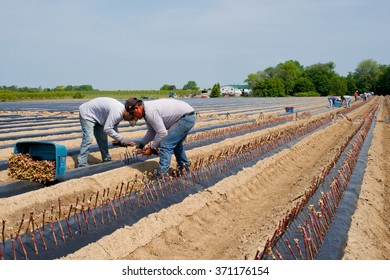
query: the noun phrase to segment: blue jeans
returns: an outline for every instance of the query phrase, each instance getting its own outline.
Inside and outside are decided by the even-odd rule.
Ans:
[[[172,155],[174,153],[179,168],[184,168],[189,167],[190,163],[187,157],[183,146],[183,142],[194,125],[196,121],[196,115],[188,115],[190,116],[185,116],[178,120],[173,126],[168,129],[168,134],[160,143],[160,147],[159,155],[160,159],[157,171],[157,177],[159,177],[166,174],[170,166]]]
[[[107,136],[102,125],[83,119],[80,115],[80,121],[82,133],[82,140],[80,148],[80,153],[78,156],[78,167],[84,167],[88,166],[88,159],[90,147],[92,143],[93,136],[95,136],[102,158],[104,162],[112,160],[109,154],[108,145],[108,141]]]

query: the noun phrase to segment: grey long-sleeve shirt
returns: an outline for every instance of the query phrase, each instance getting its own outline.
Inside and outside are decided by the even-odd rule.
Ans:
[[[348,95],[344,95],[345,100],[351,101],[352,99],[352,97]]]
[[[187,103],[183,101],[174,99],[157,99],[159,100],[145,101],[143,103],[145,114],[144,118],[147,126],[147,131],[144,137],[141,141],[142,144],[147,144],[153,140],[151,147],[152,149],[156,149],[160,146],[160,142],[168,135],[168,129],[175,123],[185,114],[189,113],[194,112],[194,108]]]
[[[112,98],[103,97],[99,97],[91,100],[82,104],[79,108],[80,115],[82,118],[91,122],[98,123],[104,127],[104,132],[109,136],[115,140],[120,141],[124,138],[119,134],[118,127],[119,123],[123,120],[123,115],[125,108],[124,104],[117,100]]]

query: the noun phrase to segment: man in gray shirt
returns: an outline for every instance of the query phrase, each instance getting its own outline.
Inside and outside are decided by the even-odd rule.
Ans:
[[[349,108],[352,100],[352,97],[348,95],[344,95],[340,98],[344,101],[345,101],[346,108]]]
[[[125,142],[123,137],[119,134],[118,127],[119,123],[123,120],[127,120],[130,121],[131,117],[125,109],[124,104],[117,100],[112,98],[103,97],[99,97],[84,103],[79,107],[80,121],[82,132],[82,142],[80,148],[80,153],[78,156],[78,167],[84,167],[88,166],[88,162],[89,150],[94,136],[95,136],[102,158],[103,162],[111,161],[111,158],[109,154],[107,135],[114,139],[113,141],[113,145],[124,146],[131,146],[135,144],[131,142]]]
[[[183,146],[183,142],[194,125],[196,121],[195,109],[187,103],[183,101],[175,99],[160,99],[149,101],[144,101],[133,98],[129,98],[125,104],[125,108],[133,118],[135,120],[144,118],[147,128],[147,132],[141,141],[137,144],[138,152],[148,156],[154,154],[158,154],[160,158],[157,173],[158,178],[166,175],[171,163],[172,154],[175,155],[179,170],[188,169],[190,165]],[[150,147],[145,148],[145,146],[152,141]]]

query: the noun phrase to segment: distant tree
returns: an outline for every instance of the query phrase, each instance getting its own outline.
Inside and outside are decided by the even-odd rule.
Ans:
[[[357,90],[358,90],[354,76],[350,71],[346,77],[347,91],[347,92],[351,93],[351,94],[355,92]]]
[[[183,86],[183,90],[199,90],[199,89],[195,81],[188,81],[188,83]]]
[[[38,88],[28,87],[22,87],[12,86],[8,87],[3,85],[2,89],[14,92],[39,92],[60,91],[98,91],[95,89],[93,89],[92,85],[84,85],[76,86],[72,85],[69,85],[65,86],[56,86],[56,87],[52,89],[48,88],[42,88],[42,86],[36,87]]]
[[[267,95],[267,87],[266,80],[260,80],[255,83],[252,90],[253,90],[253,96],[260,97],[266,97]]]
[[[65,86],[58,86],[54,88],[54,91],[64,91],[65,90]]]
[[[260,78],[258,74],[259,72],[257,73],[252,73],[248,75],[244,82],[247,83],[249,88],[251,89],[253,88],[254,84],[260,80]]]
[[[356,81],[356,83],[359,89],[363,91],[374,91],[375,89],[376,84],[378,81],[381,74],[381,69],[378,63],[375,61],[371,59],[367,59],[360,62],[357,67],[354,73],[354,77]]]
[[[301,77],[297,79],[296,79],[294,83],[293,92],[294,93],[307,92],[311,91],[315,91],[315,86],[311,81],[311,80],[306,77]]]
[[[275,78],[270,78],[262,80],[261,80],[254,85],[253,90],[253,96],[266,97],[280,97],[285,96],[285,93],[284,82],[281,78],[277,77]]]
[[[377,94],[386,95],[390,93],[390,65],[384,65],[380,68],[382,68],[382,72],[380,76],[379,77],[375,93]]]
[[[329,63],[319,63],[306,67],[305,72],[305,76],[310,79],[315,86],[316,86],[316,90],[321,96],[325,96],[329,95],[330,87],[330,82],[333,77],[334,77],[335,73],[334,69],[336,65],[332,62],[327,62]]]
[[[159,89],[162,90],[176,90],[176,86],[174,85],[165,84]]]
[[[211,91],[210,97],[215,98],[219,97],[221,96],[221,92],[220,85],[219,83],[216,83],[213,87]]]
[[[84,91],[90,91],[94,90],[92,86],[93,85],[81,85],[75,88],[78,88],[75,90]]]
[[[348,91],[347,83],[346,78],[336,75],[330,79],[330,89],[329,93],[330,95],[339,96],[345,95]]]
[[[269,67],[264,70],[265,71],[260,71],[259,74],[260,78],[263,79],[272,78],[276,76],[277,76],[277,71],[276,67]]]
[[[297,61],[290,60],[283,63],[278,64],[273,70],[273,77],[277,77],[281,78],[284,82],[285,94],[288,95],[292,95],[292,94],[294,90],[295,80],[296,80],[302,76],[304,72],[304,67]]]
[[[270,84],[279,85],[279,81],[275,83],[276,80],[271,80],[277,77],[283,81],[283,87],[285,91],[282,96],[286,95],[290,95],[294,92],[294,88],[295,82],[298,78],[302,77],[304,72],[304,67],[297,61],[290,60],[279,64],[275,67],[268,67],[263,71],[259,71],[255,74],[249,74],[245,81],[248,85],[249,88],[254,89],[255,85],[261,81],[271,79],[269,82],[265,82],[264,86],[266,83],[268,88],[272,85]],[[282,95],[278,91],[277,96]],[[260,85],[260,84],[256,86],[258,90]],[[276,94],[275,92],[272,94]]]

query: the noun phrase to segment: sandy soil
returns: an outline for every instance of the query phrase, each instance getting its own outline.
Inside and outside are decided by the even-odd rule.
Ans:
[[[131,226],[126,226],[67,256],[63,259],[236,259],[253,258],[256,251],[274,231],[279,221],[310,185],[311,181],[334,156],[337,152],[337,148],[357,126],[360,118],[373,107],[375,102],[370,102],[348,115],[351,121],[344,117],[336,117],[332,125],[322,129],[303,139],[293,146],[258,162],[254,166],[244,169],[234,176],[228,177],[204,191],[190,196],[181,203],[150,215]],[[344,259],[390,259],[389,202],[390,146],[385,144],[390,135],[389,124],[384,121],[389,114],[390,100],[382,97],[366,170],[357,209],[353,218]],[[50,187],[8,198],[0,199],[0,219],[7,220],[7,230],[18,228],[22,214],[34,208],[34,213],[41,213],[43,209],[47,209],[60,198],[65,209],[74,202],[76,197],[84,194],[88,197],[98,191],[109,188],[113,189],[121,183],[156,167],[158,160],[152,160],[147,162],[124,167],[84,178],[67,181]],[[243,136],[231,138],[221,142],[188,151],[188,156],[193,159],[215,153],[219,149],[254,139],[275,130],[282,130],[288,127],[309,121],[307,118],[298,121]],[[79,139],[66,142],[67,146],[79,146]],[[114,157],[119,157],[119,148],[114,151]],[[199,119],[198,126],[207,125]]]

